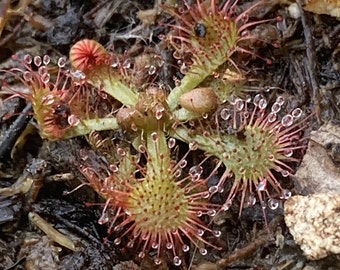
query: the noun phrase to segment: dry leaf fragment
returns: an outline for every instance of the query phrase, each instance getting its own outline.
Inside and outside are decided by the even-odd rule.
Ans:
[[[304,8],[307,11],[319,14],[325,14],[340,18],[340,0],[306,0]]]

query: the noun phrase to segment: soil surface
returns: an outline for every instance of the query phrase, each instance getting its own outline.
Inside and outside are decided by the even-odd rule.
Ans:
[[[15,183],[21,183],[19,192],[8,191],[0,193],[0,269],[99,269],[161,269],[146,259],[140,262],[133,250],[117,247],[110,238],[106,239],[106,226],[97,224],[103,207],[85,204],[100,201],[97,194],[88,186],[69,194],[67,192],[77,187],[84,181],[84,177],[74,165],[78,162],[84,149],[93,154],[87,140],[83,137],[53,142],[42,140],[33,125],[28,131],[30,105],[18,98],[7,100],[3,98],[0,103],[0,188],[11,187]],[[107,48],[120,52],[128,50],[130,55],[156,53],[162,57],[165,64],[154,79],[157,83],[174,86],[173,77],[181,76],[170,48],[158,46],[162,41],[159,36],[171,30],[163,22],[172,23],[173,18],[163,12],[158,1],[138,0],[119,0],[115,1],[75,0],[17,1],[3,0],[0,5],[0,69],[7,69],[17,65],[11,55],[48,55],[53,59],[68,55],[70,47],[76,42],[85,38],[97,40]],[[316,112],[305,135],[308,139],[310,131],[329,121],[340,122],[340,23],[336,18],[326,14],[315,14],[291,7],[290,1],[269,0],[266,7],[252,14],[254,20],[274,18],[279,17],[283,20],[265,22],[251,30],[258,38],[250,46],[257,56],[245,59],[235,59],[249,79],[249,91],[262,90],[269,99],[281,94],[287,97],[289,108],[301,107],[306,115]],[[259,204],[244,209],[240,218],[238,218],[239,202],[235,202],[230,210],[220,214],[214,225],[223,233],[217,243],[223,250],[208,249],[208,254],[204,256],[191,252],[187,257],[181,269],[340,269],[340,258],[334,254],[317,261],[308,261],[289,232],[283,217],[283,203],[275,210],[267,209],[268,228],[265,227],[262,209]],[[29,216],[30,211],[35,213],[83,247],[73,252],[70,248],[63,248],[35,226]],[[129,140],[123,132],[100,134],[121,141]],[[294,184],[293,178],[283,185],[295,194],[302,192]],[[34,188],[25,191],[25,182],[32,179]],[[247,1],[239,1],[238,7],[242,10],[248,5]],[[216,195],[214,202],[223,204],[223,199]],[[93,162],[101,162],[99,156],[93,156]],[[176,269],[171,263],[163,269]],[[260,58],[270,58],[272,63],[267,63]],[[294,12],[301,13],[298,17]]]

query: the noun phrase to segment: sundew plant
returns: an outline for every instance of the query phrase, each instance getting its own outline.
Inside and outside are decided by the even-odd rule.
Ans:
[[[26,87],[22,91],[4,81],[2,93],[11,97],[18,96],[32,103],[34,118],[42,138],[55,141],[85,135],[92,146],[100,150],[103,140],[98,134],[102,131],[123,130],[131,139],[131,144],[117,145],[109,148],[110,163],[105,172],[99,171],[89,163],[79,164],[79,169],[86,178],[86,183],[94,189],[104,201],[102,214],[98,222],[107,225],[109,238],[118,246],[125,245],[135,251],[140,259],[151,256],[155,264],[167,263],[170,257],[173,264],[179,267],[183,262],[185,253],[196,248],[202,255],[208,254],[208,248],[220,249],[215,238],[221,237],[221,232],[213,227],[210,222],[218,212],[229,210],[236,196],[240,198],[240,215],[244,207],[260,202],[266,219],[265,208],[277,209],[279,201],[290,197],[290,191],[283,188],[277,176],[288,177],[294,173],[294,164],[299,162],[294,153],[304,148],[302,134],[307,125],[303,112],[299,107],[287,112],[283,111],[285,100],[283,96],[277,96],[274,102],[269,102],[262,92],[255,93],[246,91],[247,77],[239,66],[234,55],[239,54],[256,55],[251,49],[241,46],[254,38],[249,30],[265,21],[251,21],[251,13],[262,5],[261,1],[240,12],[235,1],[225,1],[221,4],[214,0],[206,1],[186,1],[176,6],[162,6],[164,12],[173,17],[163,26],[170,31],[158,37],[172,52],[181,75],[174,79],[175,88],[157,83],[157,73],[164,63],[160,61],[142,67],[135,58],[109,50],[95,40],[85,39],[79,41],[72,46],[69,53],[71,68],[67,68],[67,58],[60,58],[57,62],[57,70],[51,65],[49,56],[26,56],[18,61],[18,67],[2,71],[16,78]],[[216,193],[227,194],[222,204],[213,204],[210,199]],[[200,151],[202,159],[193,161],[190,157],[194,151]],[[212,176],[218,176],[218,182],[212,186],[208,183]],[[214,166],[205,166],[212,157],[215,161]],[[265,65],[271,63],[257,56]],[[185,150],[178,149],[185,144]]]

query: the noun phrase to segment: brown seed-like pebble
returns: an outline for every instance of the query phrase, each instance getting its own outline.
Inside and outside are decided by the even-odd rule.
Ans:
[[[191,90],[191,91],[184,94],[180,97],[180,105],[187,110],[198,114],[202,114],[214,112],[217,108],[219,102],[218,98],[213,89],[209,87],[204,87],[206,88],[198,88]]]

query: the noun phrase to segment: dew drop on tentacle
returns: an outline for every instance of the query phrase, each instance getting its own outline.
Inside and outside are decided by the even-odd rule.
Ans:
[[[58,59],[58,63],[57,63],[59,68],[61,68],[65,67],[66,63],[66,58],[65,57],[61,57]]]
[[[207,249],[203,248],[199,248],[199,250],[200,254],[204,256],[205,255],[207,254]]]
[[[129,69],[131,66],[131,60],[129,59],[125,59],[125,60],[122,65],[124,69]]]
[[[207,211],[207,215],[212,217],[215,216],[217,212],[215,211],[217,210],[212,209]]]
[[[293,110],[291,114],[292,114],[293,118],[299,118],[302,114],[302,110],[299,108],[297,108]]]
[[[173,262],[175,266],[180,266],[182,262],[180,258],[177,256],[176,255],[173,259]]]
[[[245,23],[247,23],[249,20],[249,13],[248,12],[244,12],[241,16],[241,20]]]
[[[214,194],[218,192],[218,186],[214,185],[216,186],[213,186],[209,187],[209,192],[212,194]]]
[[[44,98],[43,96],[42,103],[45,105],[51,105],[55,102],[54,97],[52,94],[50,94],[46,95]]]
[[[161,104],[157,104],[156,107],[155,106],[157,112],[164,112],[165,110],[164,106]]]
[[[129,248],[133,248],[134,244],[135,244],[134,240],[130,240],[127,244],[126,246]]]
[[[25,81],[29,81],[32,80],[32,73],[29,71],[25,71],[23,74],[23,78]]]
[[[47,73],[48,71],[47,67],[44,65],[42,67],[41,65],[38,69],[38,74],[41,76]]]
[[[282,192],[281,197],[279,198],[284,199],[286,200],[290,198],[292,194],[290,190],[286,189],[283,189]]]
[[[117,154],[118,154],[123,157],[124,155],[125,157],[126,153],[124,149],[120,148],[117,149]]]
[[[146,151],[146,149],[145,145],[139,145],[138,147],[138,151],[141,153],[145,153]]]
[[[248,103],[250,103],[252,98],[251,97],[251,96],[247,94],[245,98],[245,102]]]
[[[271,161],[275,161],[275,156],[273,154],[269,154],[271,155],[268,155],[268,160]]]
[[[200,176],[203,172],[203,168],[202,166],[194,165],[196,166],[192,166],[189,170],[189,175],[192,176],[198,175]]]
[[[191,180],[192,182],[196,182],[200,180],[200,175],[198,174],[195,174],[191,175]]]
[[[152,241],[151,246],[153,249],[157,249],[158,247],[158,243],[157,242],[153,242]]]
[[[220,115],[223,120],[228,120],[231,116],[231,114],[229,110],[225,108],[221,110]]]
[[[250,194],[248,197],[247,204],[249,206],[254,206],[256,202],[256,198],[254,194]]]
[[[49,83],[50,79],[50,74],[48,73],[43,73],[45,74],[41,75],[41,81],[46,84]]]
[[[184,244],[182,247],[183,252],[188,252],[190,249],[189,245]]]
[[[173,53],[173,55],[174,59],[178,59],[176,60],[181,59],[181,55],[179,51],[175,50]]]
[[[31,61],[33,60],[31,55],[27,54],[24,56],[24,62],[29,65],[33,62]]]
[[[210,192],[208,191],[203,192],[201,193],[201,197],[204,199],[208,199],[210,196]],[[194,178],[192,179],[194,182],[199,180],[201,178],[197,177],[195,180]]]
[[[136,132],[137,130],[138,132],[138,128],[136,124],[134,123],[132,123],[130,127],[131,127],[131,130]]]
[[[256,106],[258,106],[261,99],[262,101],[263,97],[261,94],[257,94],[254,98],[253,100],[253,104]]]
[[[230,199],[228,200],[222,205],[221,210],[225,211],[229,210],[232,204],[232,200]]]
[[[161,259],[157,257],[157,258],[154,259],[154,263],[157,265],[159,265],[163,262],[162,261]]]
[[[168,148],[171,149],[176,145],[176,139],[174,138],[169,138],[168,143]]]
[[[111,67],[116,68],[118,68],[120,65],[120,63],[118,59],[114,59],[113,61],[112,59]]]
[[[182,172],[182,170],[181,169],[177,169],[174,173],[174,176],[177,178],[181,176]]]
[[[155,117],[158,121],[159,120],[163,117],[163,112],[161,111],[156,111]]]
[[[68,116],[68,121],[69,125],[73,127],[78,125],[80,122],[80,120],[76,115],[72,114]]]
[[[214,72],[213,75],[213,77],[217,79],[220,78],[221,74],[217,72]]]
[[[186,74],[189,70],[189,66],[188,66],[184,63],[182,63],[180,67],[180,71],[182,74]]]
[[[235,105],[234,105],[236,110],[238,111],[242,111],[243,107],[244,109],[244,104],[243,100],[242,100],[238,98],[235,100]]]
[[[156,73],[157,69],[154,65],[150,65],[150,67],[148,69],[148,74],[151,75],[152,75]]]
[[[265,191],[266,189],[266,180],[262,180],[264,181],[260,181],[257,186],[257,190],[260,191]]]
[[[145,252],[141,251],[140,253],[139,251],[138,257],[142,259],[145,257]]]
[[[222,234],[220,230],[213,230],[212,233],[216,238],[219,238],[221,235]]]
[[[114,242],[115,245],[120,245],[121,242],[121,238],[115,238],[113,242]]]
[[[191,127],[195,127],[196,123],[195,125],[195,121],[189,120],[189,122],[188,122]]]
[[[279,204],[278,200],[272,198],[270,199],[269,199],[267,203],[269,208],[272,210],[274,210],[278,208]]]
[[[277,102],[276,102],[272,105],[271,110],[273,113],[278,113],[281,109],[281,105]]]
[[[167,38],[167,36],[163,34],[159,34],[158,37],[160,40],[166,40]]]
[[[187,164],[187,160],[183,159],[179,162],[180,169],[181,168],[185,168]]]
[[[281,175],[284,177],[288,177],[289,175],[289,171],[285,170],[281,170]]]
[[[281,106],[284,104],[285,100],[283,96],[278,96],[276,99],[276,103],[277,103]]]
[[[264,110],[267,106],[267,100],[265,99],[260,99],[258,105],[258,107],[262,110]]]
[[[40,56],[35,56],[33,60],[34,64],[38,67],[42,64],[42,60]]]
[[[113,164],[109,164],[111,165],[109,167],[112,172],[118,172],[119,169],[117,165]]]
[[[209,131],[205,130],[203,133],[203,136],[207,138],[209,138],[211,135]]]
[[[171,242],[167,242],[166,245],[166,249],[170,250],[171,249],[173,248],[173,244]]]
[[[107,223],[109,221],[109,217],[107,213],[108,212],[103,212],[101,216],[98,221],[98,224],[102,225]]]
[[[204,230],[200,229],[197,229],[197,233],[201,238],[204,234]]]
[[[43,58],[43,63],[44,65],[48,65],[50,62],[50,56],[48,55],[44,55]]]
[[[229,102],[231,105],[235,105],[236,98],[235,95],[231,94],[229,97]]]
[[[284,149],[283,154],[285,155],[283,156],[290,157],[293,155],[293,150],[291,149]]]
[[[106,195],[108,193],[107,188],[104,188],[104,187],[100,189],[101,194]]]
[[[87,77],[86,76],[82,71],[78,70],[74,71],[71,71],[71,76],[72,76],[76,79],[83,80]]]
[[[155,142],[159,141],[158,140],[158,136],[157,132],[153,132],[152,134],[151,132],[151,139]]]
[[[198,149],[198,145],[197,141],[192,141],[194,142],[190,142],[189,144],[189,148],[192,152],[193,151]]]
[[[268,114],[268,122],[271,123],[275,122],[277,118],[277,117],[276,113],[272,112]]]
[[[281,121],[282,126],[284,127],[288,127],[292,125],[294,121],[293,121],[294,119],[292,115],[288,114],[284,116],[283,117]]]

